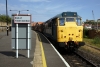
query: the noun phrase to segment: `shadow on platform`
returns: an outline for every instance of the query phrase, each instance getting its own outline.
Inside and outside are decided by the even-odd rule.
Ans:
[[[16,56],[16,52],[10,51],[0,51],[0,54],[2,54],[6,56],[10,56],[15,58]],[[18,53],[18,56],[21,56],[26,58],[27,57],[23,55]],[[3,57],[3,56],[2,55],[2,57]]]

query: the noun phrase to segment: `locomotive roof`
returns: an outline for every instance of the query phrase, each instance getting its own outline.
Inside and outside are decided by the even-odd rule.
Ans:
[[[55,18],[59,18],[68,17],[73,17],[82,18],[76,13],[78,12],[63,12],[59,14],[58,14],[50,19],[46,21],[46,22],[51,20]]]
[[[77,16],[77,12],[63,12],[59,14],[58,14],[52,18],[56,18],[69,17],[76,17]]]

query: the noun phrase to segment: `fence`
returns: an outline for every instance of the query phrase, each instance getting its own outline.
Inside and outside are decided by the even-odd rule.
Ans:
[[[88,37],[88,38],[92,39],[96,37],[100,37],[100,30],[90,29],[92,30],[88,29],[84,29],[83,31],[84,37]]]

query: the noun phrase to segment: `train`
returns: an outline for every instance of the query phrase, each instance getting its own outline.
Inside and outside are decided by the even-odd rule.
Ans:
[[[46,36],[50,38],[58,43],[57,45],[61,46],[59,47],[64,47],[70,50],[74,50],[73,49],[78,47],[80,44],[79,43],[83,41],[83,33],[82,18],[76,13],[78,12],[63,12],[59,14],[58,14],[55,16],[46,21],[39,25],[38,23],[36,26],[37,29],[34,29],[42,33]]]

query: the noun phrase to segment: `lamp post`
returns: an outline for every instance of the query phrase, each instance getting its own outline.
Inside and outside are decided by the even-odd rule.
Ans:
[[[3,32],[3,26],[2,28],[3,23],[1,19],[0,21],[1,21],[0,25],[1,23],[1,29]],[[1,17],[3,15],[1,14],[0,14]]]
[[[6,16],[7,28],[7,37],[9,35],[8,30],[8,13],[7,4],[7,0],[6,1]]]
[[[9,10],[12,11],[18,11],[20,15],[20,13],[22,11],[28,11],[30,10]]]

